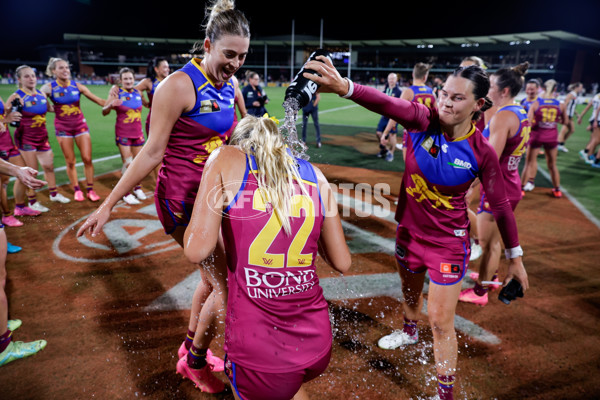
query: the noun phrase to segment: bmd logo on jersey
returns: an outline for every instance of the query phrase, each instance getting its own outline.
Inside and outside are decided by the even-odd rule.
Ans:
[[[454,168],[465,169],[471,169],[472,165],[472,164],[466,161],[455,158],[454,162],[448,162],[448,165],[450,165],[454,167]]]

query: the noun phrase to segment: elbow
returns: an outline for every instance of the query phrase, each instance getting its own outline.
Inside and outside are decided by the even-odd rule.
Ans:
[[[201,247],[197,248],[189,246],[184,248],[184,255],[191,263],[196,264],[200,264],[207,258],[212,254],[212,251],[208,252]]]
[[[347,250],[344,254],[339,256],[335,259],[331,261],[334,269],[343,274],[347,273],[349,270],[351,266],[351,256],[349,250],[345,249]]]

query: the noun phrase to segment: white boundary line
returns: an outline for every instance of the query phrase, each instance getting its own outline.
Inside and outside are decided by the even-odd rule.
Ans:
[[[597,227],[600,229],[600,220],[597,218],[588,210],[573,196],[563,187],[560,188],[562,192],[574,205],[579,211],[583,213],[585,217]],[[543,169],[538,165],[538,172],[546,178],[548,182],[552,182],[550,174]]]

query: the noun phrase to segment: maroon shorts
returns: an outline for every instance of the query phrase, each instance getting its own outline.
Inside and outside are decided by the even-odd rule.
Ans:
[[[19,150],[15,147],[5,150],[0,150],[0,158],[6,161],[7,161],[12,157],[19,156],[20,154]]]
[[[266,373],[243,367],[233,362],[226,357],[225,362],[225,372],[234,389],[241,400],[288,400],[293,398],[300,388],[303,383],[311,380],[322,374],[326,369],[330,361],[331,355],[331,347],[328,352],[308,367],[296,371],[277,373]]]
[[[537,148],[544,147],[545,150],[552,150],[558,146],[558,132],[554,130],[531,130],[530,135],[529,148]]]
[[[117,145],[138,147],[143,146],[145,143],[145,138],[142,136],[135,138],[131,138],[116,136],[116,143]]]
[[[421,273],[428,272],[430,280],[439,285],[452,285],[460,282],[464,276],[468,267],[468,262],[470,255],[470,245],[468,241],[458,242],[456,244],[442,245],[438,245],[426,240],[415,238],[410,235],[406,229],[399,226],[397,229],[396,240],[396,260],[401,267],[412,273]]]
[[[32,151],[45,152],[51,150],[51,148],[48,142],[49,141],[46,141],[42,143],[18,143],[18,147],[20,151]]]
[[[155,196],[155,204],[157,211],[158,217],[165,231],[165,233],[170,234],[179,226],[187,227],[191,218],[193,207],[193,203],[187,203],[183,201],[165,199]]]
[[[78,123],[74,124],[73,123],[69,124],[55,124],[55,133],[57,137],[64,138],[73,138],[85,134],[89,134],[89,128],[87,124],[85,119],[84,119]]]

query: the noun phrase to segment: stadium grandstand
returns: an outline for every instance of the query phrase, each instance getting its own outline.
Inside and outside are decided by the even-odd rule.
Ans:
[[[528,76],[532,78],[555,79],[564,87],[571,82],[582,82],[588,91],[595,91],[600,80],[600,41],[564,31],[549,31],[482,36],[414,39],[364,40],[343,41],[339,40],[325,40],[312,36],[280,36],[251,41],[251,50],[244,67],[258,72],[266,78],[268,85],[285,84],[304,61],[309,52],[319,47],[325,47],[331,52],[339,69],[357,81],[368,83],[378,83],[383,81],[389,72],[399,72],[402,79],[408,79],[413,66],[416,62],[427,62],[433,65],[429,78],[448,73],[454,69],[464,57],[474,55],[481,57],[490,70],[527,61],[531,64]],[[147,37],[134,37],[64,33],[62,43],[46,45],[36,48],[30,60],[0,60],[0,70],[6,83],[10,83],[10,71],[24,63],[43,69],[50,56],[58,56],[71,62],[74,73],[91,82],[105,83],[122,66],[132,67],[141,77],[145,74],[148,60],[156,56],[167,57],[173,70],[181,67],[191,57],[190,50],[197,39],[182,39]]]

